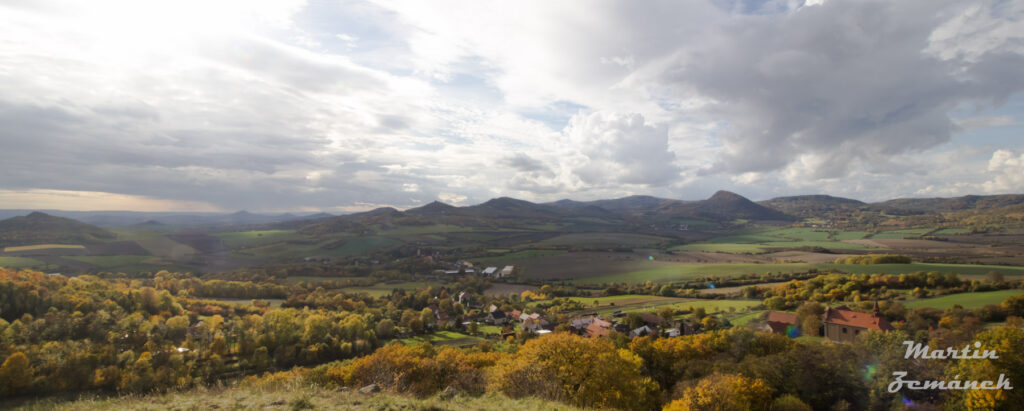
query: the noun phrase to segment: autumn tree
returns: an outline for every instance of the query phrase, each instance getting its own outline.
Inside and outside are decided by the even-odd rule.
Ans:
[[[535,396],[566,402],[580,407],[637,409],[649,409],[655,405],[658,389],[657,384],[642,374],[640,358],[626,350],[619,350],[607,339],[588,339],[567,333],[557,333],[530,340],[523,345],[516,354],[495,366],[491,377],[491,387],[511,397]]]
[[[701,379],[694,387],[685,390],[681,398],[668,404],[663,410],[671,411],[708,410],[720,410],[724,411],[741,410],[770,410],[772,389],[759,379],[746,377],[741,374],[724,374],[716,373]]]
[[[6,359],[0,366],[0,393],[4,396],[9,396],[19,393],[19,390],[31,383],[33,376],[33,371],[27,356],[21,352],[15,352]]]

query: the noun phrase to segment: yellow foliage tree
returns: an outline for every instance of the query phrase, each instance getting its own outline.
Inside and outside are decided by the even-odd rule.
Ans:
[[[701,379],[696,385],[684,391],[683,397],[665,406],[664,411],[675,411],[704,410],[713,411],[768,410],[771,404],[771,397],[772,389],[759,379],[745,377],[741,374],[722,374],[716,373]]]
[[[641,358],[626,350],[616,349],[609,339],[588,339],[566,333],[554,333],[532,340],[524,344],[515,355],[495,366],[492,372],[491,387],[513,398],[535,396],[564,402],[583,407],[633,409],[648,409],[656,405],[658,386],[649,378],[641,374]]]
[[[23,388],[31,382],[33,377],[33,370],[26,355],[20,352],[15,352],[6,359],[0,366],[0,394],[7,396],[17,394],[19,389]]]

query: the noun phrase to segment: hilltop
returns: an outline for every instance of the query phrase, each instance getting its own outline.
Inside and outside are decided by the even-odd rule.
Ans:
[[[67,218],[54,216],[40,212],[33,212],[28,215],[15,217],[0,221],[0,247],[49,243],[50,244],[89,244],[114,239],[117,235],[98,227]]]

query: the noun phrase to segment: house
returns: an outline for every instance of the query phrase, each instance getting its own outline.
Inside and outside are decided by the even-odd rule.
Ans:
[[[585,329],[585,337],[599,337],[608,336],[612,330],[610,329],[611,323],[598,319],[594,319]]]
[[[514,270],[514,266],[510,265],[508,265],[503,268],[500,273],[500,277],[505,277],[510,276],[512,275]]]
[[[508,317],[512,320],[518,320],[522,321],[523,320],[522,316],[525,314],[518,310],[514,310],[508,313],[507,312]]]
[[[879,315],[879,308],[876,300],[872,313],[863,313],[850,310],[844,306],[836,308],[828,307],[822,317],[824,332],[824,337],[830,341],[851,342],[862,332],[869,330],[888,331],[893,329],[889,322]]]
[[[494,276],[497,272],[497,267],[486,267],[481,273],[482,276],[489,277]]]
[[[776,333],[788,334],[794,327],[797,327],[798,319],[796,314],[776,311],[770,311],[767,317],[764,325],[760,330]]]
[[[506,313],[500,310],[494,310],[486,315],[485,322],[489,324],[500,325],[507,324],[508,320]]]
[[[593,317],[588,317],[584,318],[578,318],[570,321],[570,327],[578,332],[582,332],[596,319]]]
[[[546,320],[542,319],[527,319],[523,324],[521,328],[528,331],[536,333],[541,330],[545,329],[549,324]]]
[[[665,334],[669,337],[677,337],[681,336],[681,331],[677,328],[673,328],[665,330]]]
[[[646,325],[641,327],[630,331],[630,337],[637,337],[649,335],[654,334],[655,330]]]

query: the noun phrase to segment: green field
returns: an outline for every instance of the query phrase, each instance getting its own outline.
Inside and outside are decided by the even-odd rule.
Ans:
[[[763,252],[768,248],[794,248],[817,247],[846,250],[868,249],[873,247],[843,242],[847,240],[861,239],[869,233],[862,231],[833,231],[802,227],[793,227],[766,231],[752,230],[724,236],[716,237],[701,243],[682,245],[670,250],[719,252],[728,253],[758,253]]]
[[[535,258],[563,254],[567,252],[563,250],[524,250],[505,254],[500,256],[472,258],[471,261],[481,264],[502,263],[511,261]]]
[[[1006,299],[1013,296],[1024,294],[1024,290],[1019,289],[994,291],[963,293],[937,297],[933,298],[927,298],[910,301],[903,304],[908,308],[915,308],[928,307],[940,309],[946,309],[950,308],[954,305],[959,305],[966,309],[978,308],[987,305],[994,304],[998,305]]]
[[[36,267],[43,266],[46,264],[43,262],[35,259],[22,257],[16,257],[0,256],[0,267],[9,268],[19,268]]]
[[[713,252],[717,252],[739,254],[747,253],[754,254],[764,252],[764,245],[760,244],[730,243],[696,243],[672,247],[668,251],[690,251]]]
[[[148,259],[153,259],[149,256],[123,255],[119,255],[117,256],[67,256],[62,258],[71,259],[91,264],[103,268],[109,268],[113,267],[137,265],[142,263]]]
[[[721,300],[667,297],[646,295],[616,295],[618,296],[595,297],[570,297],[571,300],[579,302],[585,306],[584,311],[595,311],[600,314],[605,315],[618,311],[629,312],[656,312],[661,309],[667,307],[678,310],[687,310],[699,308],[703,308],[709,313],[729,311],[730,306],[737,311],[760,305],[760,301],[754,300]]]
[[[652,245],[668,241],[668,238],[647,235],[626,233],[575,233],[562,235],[542,241],[539,245],[572,246],[617,246],[628,247]]]
[[[721,277],[743,275],[752,273],[761,274],[768,272],[796,273],[805,272],[817,265],[813,264],[803,263],[779,264],[762,264],[744,263],[742,264],[695,264],[677,265],[637,271],[570,280],[569,281],[577,284],[626,283],[642,283],[647,281],[658,282],[671,282],[691,280],[698,277],[716,276]]]
[[[970,233],[970,230],[961,228],[945,228],[936,231],[932,235],[951,235],[966,234]]]
[[[730,320],[733,326],[744,326],[757,319],[763,311],[756,311],[750,313],[744,314]]]
[[[263,244],[285,240],[295,236],[295,230],[253,230],[255,231],[228,232],[216,233],[214,236],[221,238],[226,246],[233,248],[239,248],[252,246],[258,244]]]
[[[446,331],[441,331],[433,333],[398,340],[404,344],[411,345],[426,342],[436,345],[446,345],[461,346],[472,345],[484,339],[456,332]]]
[[[580,284],[621,283],[666,282],[688,281],[695,278],[708,276],[727,277],[753,273],[760,274],[768,272],[801,273],[813,268],[820,270],[839,270],[847,273],[868,274],[895,274],[936,271],[944,273],[953,272],[964,275],[985,275],[991,271],[998,271],[1007,276],[1024,276],[1024,267],[926,263],[858,265],[825,263],[821,264],[801,263],[779,263],[761,264],[744,263],[740,264],[696,264],[676,265],[665,267],[569,280],[573,283]]]
[[[918,237],[932,230],[932,229],[923,228],[921,229],[912,229],[888,231],[878,233],[870,237],[873,239],[901,239]]]

